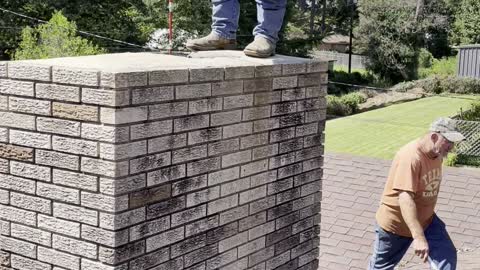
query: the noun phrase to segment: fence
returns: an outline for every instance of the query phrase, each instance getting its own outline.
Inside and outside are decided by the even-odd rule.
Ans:
[[[348,67],[349,63],[349,54],[330,51],[315,51],[312,56],[316,57],[325,58],[335,60],[335,65],[338,66]],[[366,68],[366,64],[368,60],[366,56],[358,55],[352,55],[352,68],[360,69],[364,69]]]
[[[463,142],[458,145],[457,152],[458,154],[466,156],[476,157],[480,158],[480,122],[474,121],[469,121],[457,120],[457,124],[458,128],[461,132],[466,138]]]
[[[457,76],[462,77],[469,77],[476,78],[480,79],[480,45],[471,45],[463,46],[459,47],[458,61]]]

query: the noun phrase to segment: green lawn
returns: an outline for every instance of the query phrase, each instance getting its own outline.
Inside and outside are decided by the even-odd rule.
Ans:
[[[468,109],[473,100],[460,98],[440,97],[431,97],[400,104],[347,117],[327,121],[325,142],[326,146],[326,152],[347,153],[355,155],[373,157],[384,159],[392,159],[398,149],[406,143],[419,137],[426,133],[431,122],[438,117],[455,115],[462,108],[464,110]]]

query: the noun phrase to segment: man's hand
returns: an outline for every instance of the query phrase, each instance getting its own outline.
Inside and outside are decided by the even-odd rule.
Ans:
[[[415,254],[416,255],[420,257],[424,263],[427,262],[429,253],[429,248],[428,243],[424,237],[420,237],[418,238],[414,238],[413,242],[413,246]]]

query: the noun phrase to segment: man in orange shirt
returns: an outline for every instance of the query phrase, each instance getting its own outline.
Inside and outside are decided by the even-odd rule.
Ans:
[[[438,118],[431,126],[428,134],[402,147],[394,158],[376,216],[376,236],[373,254],[369,263],[369,270],[392,270],[398,264],[412,243],[416,255],[420,257],[424,262],[429,262],[432,269],[441,270],[455,270],[457,261],[456,250],[446,230],[445,225],[434,212],[442,176],[442,161],[453,148],[454,143],[462,141],[465,137],[457,131],[455,121],[449,118]]]

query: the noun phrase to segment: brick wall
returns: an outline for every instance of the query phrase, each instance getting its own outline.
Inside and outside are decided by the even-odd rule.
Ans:
[[[191,59],[155,54],[126,54],[34,61],[0,63],[0,257],[1,269],[109,270],[166,269],[210,270],[215,269],[293,269],[312,270],[317,269],[320,198],[320,182],[322,165],[327,63],[280,56],[264,60],[241,57],[233,53],[225,57]]]
[[[322,185],[322,193],[320,247],[320,269],[353,270],[365,269],[373,248],[375,215],[388,173],[391,161],[386,161],[363,157],[357,157],[340,154],[327,154],[325,158],[325,167]],[[480,245],[480,219],[478,215],[480,211],[480,170],[468,168],[444,168],[443,178],[436,210],[441,219],[445,222],[452,239],[458,249],[474,248]],[[409,253],[404,257],[405,261],[411,260],[413,256],[411,248]],[[424,269],[429,269],[426,264]]]

